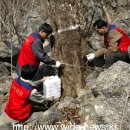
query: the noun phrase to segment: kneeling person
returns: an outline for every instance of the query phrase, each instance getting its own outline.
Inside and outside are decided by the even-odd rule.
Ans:
[[[91,61],[96,59],[95,58],[103,57],[104,55],[105,64],[105,68],[109,68],[111,65],[119,60],[124,61],[129,63],[130,61],[128,53],[128,51],[130,48],[130,39],[128,35],[121,29],[115,25],[113,24],[109,24],[103,20],[102,19],[98,19],[93,25],[95,30],[100,36],[104,36],[104,43],[105,47],[98,50],[97,51],[87,55],[86,54],[87,60]]]
[[[0,118],[0,126],[5,124],[8,123],[15,123],[22,122],[29,118],[29,117],[31,113],[31,109],[33,105],[32,104],[33,102],[40,103],[45,103],[43,102],[47,100],[49,101],[53,101],[53,97],[51,97],[45,98],[45,97],[36,91],[38,90],[34,88],[31,81],[33,78],[37,70],[37,68],[35,66],[31,65],[26,65],[22,67],[21,72],[21,77],[19,77],[13,80],[11,85],[10,94],[9,100]],[[44,77],[44,78],[40,80],[42,82],[46,80],[46,77]]]

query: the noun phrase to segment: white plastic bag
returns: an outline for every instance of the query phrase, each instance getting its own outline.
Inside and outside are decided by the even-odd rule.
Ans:
[[[57,76],[51,76],[49,77],[48,77],[46,81],[43,83],[43,89],[45,98],[46,97],[54,96],[54,99],[59,98],[61,95],[61,79]]]

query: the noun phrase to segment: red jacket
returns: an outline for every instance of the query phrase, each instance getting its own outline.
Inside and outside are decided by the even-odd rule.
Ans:
[[[130,44],[130,39],[128,35],[122,30],[118,27],[117,27],[114,25],[109,25],[109,32],[108,30],[107,34],[112,30],[115,29],[116,30],[122,34],[122,38],[119,40],[118,49],[119,51],[126,52],[128,51],[128,47]],[[109,44],[109,40],[108,35],[107,35],[105,40],[106,44],[107,48]]]
[[[17,62],[19,66],[23,66],[27,64],[29,64],[33,65],[37,67],[39,66],[40,61],[37,60],[35,55],[34,55],[32,51],[31,46],[34,41],[34,40],[39,39],[41,38],[39,37],[38,33],[33,33],[33,35],[28,36],[25,40],[20,51],[18,58],[18,62]]]
[[[10,91],[10,97],[8,102],[5,108],[5,111],[7,115],[11,118],[15,120],[22,121],[26,120],[29,117],[32,106],[32,104],[28,99],[29,96],[32,90],[33,89],[31,85],[23,81],[19,78],[18,78],[14,80],[13,79]]]

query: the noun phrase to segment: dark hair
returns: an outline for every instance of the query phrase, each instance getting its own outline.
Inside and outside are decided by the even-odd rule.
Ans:
[[[34,77],[36,73],[37,69],[34,65],[30,65],[29,64],[22,66],[21,71],[21,77],[24,79],[28,80],[32,80]]]
[[[53,32],[53,30],[49,24],[45,23],[44,23],[39,27],[39,31],[42,31],[46,33],[50,33],[49,34]]]
[[[94,28],[97,27],[99,29],[103,27],[103,26],[107,27],[108,25],[108,23],[101,19],[98,19],[98,20],[94,22],[93,26]]]

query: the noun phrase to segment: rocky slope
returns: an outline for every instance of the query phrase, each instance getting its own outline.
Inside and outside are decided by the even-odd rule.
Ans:
[[[83,67],[82,56],[88,53],[98,49],[102,47],[103,39],[96,34],[92,28],[92,24],[95,20],[99,18],[103,18],[108,21],[112,23],[112,22],[124,29],[130,35],[130,12],[129,8],[130,2],[129,0],[121,1],[123,0],[108,0],[110,1],[103,0],[99,1],[93,0],[90,1],[86,0],[47,0],[41,1],[43,0],[35,1],[29,4],[27,8],[19,15],[19,22],[16,27],[20,37],[15,34],[9,38],[5,37],[1,42],[0,51],[1,51],[0,56],[0,97],[2,104],[8,99],[4,96],[9,92],[10,81],[11,81],[10,71],[11,53],[13,58],[13,65],[15,66],[18,53],[21,46],[22,41],[24,37],[32,32],[32,31],[37,30],[39,25],[44,22],[47,22],[51,24],[54,30],[55,44],[53,50],[53,56],[58,60],[64,63],[70,64],[74,66],[66,65],[64,69],[64,73],[61,77],[64,91],[63,96],[64,97],[59,104],[54,105],[51,109],[45,112],[46,117],[44,119],[42,118],[41,122],[47,120],[50,115],[56,114],[54,120],[50,120],[50,124],[61,120],[66,117],[61,117],[60,113],[62,113],[59,109],[65,108],[80,109],[78,117],[80,117],[80,124],[86,123],[89,124],[111,124],[119,126],[119,129],[122,130],[130,129],[129,122],[129,100],[128,96],[129,90],[129,65],[123,62],[119,62],[115,64],[107,70],[101,73],[100,69],[92,71],[87,65]],[[67,118],[71,123],[76,121],[68,117]],[[54,113],[54,109],[58,111]],[[13,51],[11,52],[11,46]],[[13,67],[13,71],[16,69]],[[44,115],[44,113],[38,115]]]
[[[17,31],[17,35],[13,35],[10,39],[4,39],[4,42],[1,42],[1,48],[0,60],[6,62],[10,62],[10,55],[11,53],[10,48],[11,50],[10,42],[13,43],[12,47],[12,51],[13,63],[15,66],[17,57],[18,51],[25,36],[29,34],[33,31],[38,29],[39,25],[44,22],[48,22],[52,25],[54,32],[55,42],[55,46],[53,49],[53,55],[56,59],[61,61],[61,62],[73,65],[74,67],[65,65],[64,75],[62,76],[63,88],[65,88],[64,95],[77,95],[78,90],[85,87],[85,76],[88,71],[89,67],[80,67],[83,65],[82,60],[82,56],[88,53],[98,49],[102,47],[103,39],[97,35],[94,31],[92,27],[93,22],[98,18],[102,18],[114,23],[123,28],[129,35],[129,20],[130,22],[129,7],[130,1],[128,0],[124,2],[120,0],[114,1],[107,1],[103,0],[99,1],[91,0],[93,1],[83,0],[75,0],[77,1],[71,0],[51,0],[53,1],[48,0],[44,0],[44,2],[41,0],[38,2],[34,0],[33,2],[26,5],[26,6],[30,7],[30,10],[24,9],[22,14],[21,14],[18,22],[15,28]]]
[[[47,104],[43,106],[42,104],[42,107],[44,111],[39,112],[35,112],[30,119],[25,122],[29,125],[27,126],[33,126],[33,130],[35,127],[35,129],[39,127],[39,125],[57,125],[60,129],[62,125],[69,125],[69,126],[74,128],[77,130],[85,128],[86,129],[92,129],[93,126],[96,129],[100,127],[100,130],[104,129],[113,130],[125,130],[130,129],[130,108],[129,110],[130,104],[129,96],[130,92],[130,75],[130,65],[124,62],[119,61],[111,66],[110,68],[104,71],[103,71],[99,74],[98,74],[99,69],[94,71],[95,75],[99,75],[95,78],[95,82],[91,85],[90,85],[93,80],[94,79],[90,80],[90,75],[88,75],[86,79],[87,83],[87,84],[90,88],[91,89],[83,88],[85,89],[80,89],[77,97],[73,98],[74,97],[67,97],[63,98],[58,102],[55,103],[48,108],[47,108]],[[2,129],[3,128],[10,129],[12,128],[7,125],[4,126],[0,128]],[[79,128],[77,128],[77,125],[79,125]],[[6,97],[5,102],[7,99]],[[47,110],[45,111],[46,108]]]

